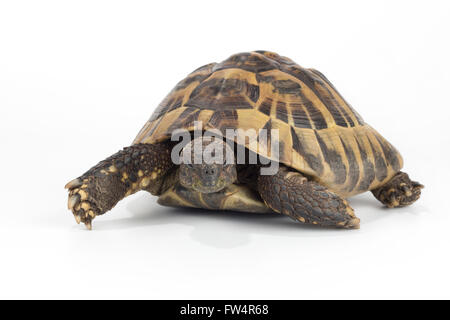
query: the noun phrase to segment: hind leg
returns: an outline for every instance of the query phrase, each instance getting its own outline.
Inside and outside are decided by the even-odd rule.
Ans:
[[[391,180],[384,185],[376,189],[372,190],[372,192],[377,199],[388,207],[390,208],[401,207],[409,205],[413,203],[418,200],[421,194],[421,189],[425,188],[423,185],[415,181],[411,181],[407,173],[402,172],[398,172]]]

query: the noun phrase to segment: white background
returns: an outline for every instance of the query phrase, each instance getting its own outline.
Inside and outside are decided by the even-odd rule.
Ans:
[[[2,1],[0,5],[0,196],[0,298],[265,298],[269,299],[334,298],[450,298],[450,253],[449,167],[450,3],[446,1],[226,1]],[[220,61],[234,53],[260,49],[271,50],[291,58],[303,66],[316,68],[323,72],[365,119],[400,150],[405,160],[405,171],[427,186],[421,199],[409,208],[387,210],[368,193],[349,199],[363,223],[358,231],[324,230],[300,225],[282,216],[265,216],[160,207],[152,195],[139,193],[121,202],[112,212],[95,220],[91,232],[76,224],[66,205],[67,194],[62,186],[101,160],[130,143],[158,104],[176,83],[197,67],[213,61]]]

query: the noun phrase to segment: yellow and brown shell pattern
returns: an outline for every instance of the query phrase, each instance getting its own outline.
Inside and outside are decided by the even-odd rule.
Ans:
[[[253,129],[257,131],[262,128],[279,130],[279,161],[312,177],[316,180],[342,196],[346,197],[379,187],[389,180],[403,165],[402,157],[395,148],[370,126],[365,123],[361,117],[344,99],[325,76],[316,70],[303,68],[291,60],[272,52],[256,51],[256,52],[235,54],[223,62],[208,64],[196,70],[178,84],[161,103],[136,138],[134,143],[154,143],[168,139],[175,129],[182,128],[194,130],[194,121],[202,121],[204,129],[216,128],[224,132],[227,128],[248,130]],[[246,146],[253,151],[270,157],[270,138],[265,147],[246,140]]]

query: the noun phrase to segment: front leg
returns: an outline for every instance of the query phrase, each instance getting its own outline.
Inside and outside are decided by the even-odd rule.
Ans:
[[[277,174],[271,176],[267,175],[260,175],[258,182],[258,189],[262,198],[267,205],[275,211],[286,215],[300,222],[317,225],[344,228],[359,228],[360,221],[356,216],[346,200],[334,193],[330,191],[325,187],[313,181],[309,181],[306,177],[297,172],[289,170],[287,167],[281,166]]]
[[[101,162],[92,168],[80,177],[70,182],[65,186],[69,191],[68,207],[74,214],[77,223],[83,222],[89,230],[92,226],[92,221],[97,215],[101,215],[113,208],[121,199],[138,191],[144,189],[157,194],[162,180],[165,175],[173,166],[170,156],[170,146],[166,143],[159,144],[139,144],[128,147]]]

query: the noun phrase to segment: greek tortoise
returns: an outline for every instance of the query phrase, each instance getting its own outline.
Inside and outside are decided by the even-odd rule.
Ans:
[[[196,70],[179,83],[161,103],[130,146],[102,161],[84,174],[66,185],[69,190],[68,206],[78,223],[83,222],[91,230],[93,218],[110,210],[123,198],[143,189],[159,197],[158,202],[163,205],[252,212],[275,212],[286,215],[302,223],[344,228],[359,228],[359,220],[345,198],[370,190],[378,200],[390,208],[410,205],[420,197],[422,185],[409,179],[408,175],[400,171],[404,163],[399,152],[364,120],[344,99],[325,76],[317,70],[303,68],[289,59],[267,50],[236,54],[221,63],[211,63]],[[236,152],[236,146],[244,146],[247,153],[257,154],[279,164],[279,170],[270,176],[260,174],[265,165],[258,163],[173,163],[172,151],[177,145],[170,138],[178,128],[193,132],[197,123],[203,124],[202,131],[215,130],[223,133],[228,129],[278,131],[278,138],[267,137],[264,146],[259,139],[234,139],[234,146],[223,139],[212,139],[226,151]],[[193,148],[198,137],[183,146],[182,152],[201,153],[211,142],[200,141],[200,150]],[[268,146],[275,142],[278,147],[276,156]]]

